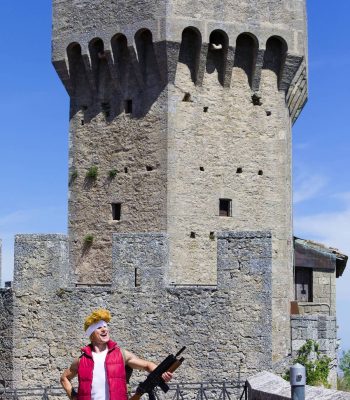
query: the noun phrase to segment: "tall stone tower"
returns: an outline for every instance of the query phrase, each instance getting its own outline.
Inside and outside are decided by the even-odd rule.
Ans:
[[[214,0],[210,2],[175,0],[53,0],[53,63],[70,97],[69,261],[76,283],[106,284],[112,280],[112,233],[166,233],[169,250],[165,268],[165,278],[168,285],[215,285],[217,280],[218,237],[222,232],[269,231],[272,238],[272,328],[273,360],[277,362],[290,351],[289,303],[293,298],[291,175],[291,127],[305,103],[307,95],[306,70],[306,23],[305,0]],[[135,286],[140,285],[146,277],[135,267]]]

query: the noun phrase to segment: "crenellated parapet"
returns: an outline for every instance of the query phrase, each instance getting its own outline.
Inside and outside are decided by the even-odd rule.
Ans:
[[[99,103],[101,108],[111,107],[112,99],[120,96],[123,101],[116,113],[124,111],[125,103],[132,93],[148,91],[153,87],[163,88],[168,84],[174,84],[178,64],[186,64],[190,72],[190,80],[198,87],[203,86],[204,73],[217,73],[217,84],[228,90],[234,90],[236,82],[232,78],[234,68],[240,68],[246,72],[251,92],[259,93],[262,70],[267,69],[275,73],[278,90],[284,92],[292,121],[295,121],[307,99],[307,73],[305,53],[293,51],[296,46],[293,36],[288,32],[281,32],[277,29],[240,31],[230,26],[224,26],[219,29],[214,26],[202,26],[198,23],[190,26],[176,25],[160,31],[158,26],[147,24],[140,28],[133,27],[120,32],[100,32],[98,37],[95,32],[92,37],[79,35],[70,37],[58,47],[54,45],[53,63],[76,109]]]

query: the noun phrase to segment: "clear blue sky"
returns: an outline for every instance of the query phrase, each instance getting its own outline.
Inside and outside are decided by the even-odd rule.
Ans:
[[[1,4],[2,19],[0,29],[3,40],[0,70],[1,93],[0,97],[1,122],[0,162],[1,180],[0,211],[0,236],[3,240],[3,281],[12,279],[13,237],[14,233],[66,232],[67,222],[67,175],[68,125],[68,98],[51,65],[50,56],[51,0],[18,0]],[[348,39],[348,18],[350,14],[350,0],[340,0],[333,3],[317,0],[308,0],[309,28],[309,101],[293,129],[294,211],[295,235],[317,240],[338,248],[350,256],[350,163],[349,152],[350,136],[349,131],[350,55]],[[344,349],[350,349],[350,279],[350,261],[347,272],[337,282],[337,297],[339,334]]]

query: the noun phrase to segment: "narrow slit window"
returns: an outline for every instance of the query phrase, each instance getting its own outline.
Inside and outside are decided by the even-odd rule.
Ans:
[[[110,116],[110,112],[111,108],[110,103],[106,102],[102,102],[104,103],[101,103],[101,107],[104,114],[106,118],[109,118]]]
[[[125,113],[128,114],[132,114],[133,108],[132,100],[130,99],[129,99],[125,101]]]
[[[112,216],[113,220],[118,221],[120,221],[121,217],[121,203],[112,203]]]
[[[219,216],[229,217],[232,216],[232,200],[230,199],[219,199]]]
[[[135,268],[135,287],[139,287],[141,285],[140,274],[139,268]]]

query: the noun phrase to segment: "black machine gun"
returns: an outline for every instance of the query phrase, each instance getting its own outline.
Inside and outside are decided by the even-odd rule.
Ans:
[[[185,345],[175,356],[171,354],[166,357],[147,377],[143,382],[138,385],[136,392],[129,400],[139,400],[143,394],[147,393],[149,397],[149,400],[155,400],[154,389],[158,386],[165,393],[169,390],[169,386],[166,384],[162,378],[162,374],[165,372],[173,372],[181,365],[185,358],[182,357],[178,359],[179,355],[186,349]]]

